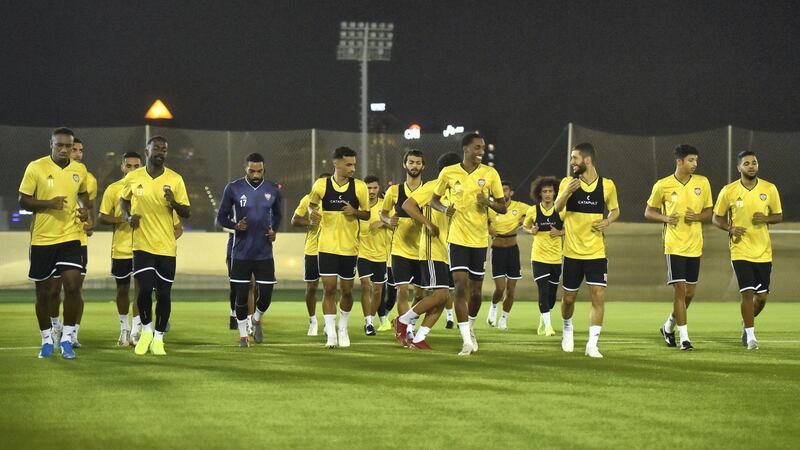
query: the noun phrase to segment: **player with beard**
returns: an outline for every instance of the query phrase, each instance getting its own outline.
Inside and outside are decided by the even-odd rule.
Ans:
[[[376,336],[376,330],[373,321],[373,317],[379,308],[383,288],[386,281],[386,264],[387,254],[386,231],[389,226],[382,221],[380,215],[383,206],[379,200],[380,183],[376,176],[371,175],[363,179],[368,188],[370,217],[368,221],[362,221],[360,227],[358,257],[358,274],[361,285],[361,298],[362,310],[365,320],[364,331],[367,336]]]

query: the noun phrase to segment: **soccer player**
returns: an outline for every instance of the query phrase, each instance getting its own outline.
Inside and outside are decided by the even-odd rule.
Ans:
[[[403,165],[406,175],[404,183],[392,185],[386,192],[381,213],[381,218],[394,232],[392,239],[391,250],[393,283],[397,291],[397,298],[396,302],[398,316],[403,314],[409,310],[409,290],[412,283],[419,286],[420,269],[419,254],[419,242],[421,230],[420,223],[410,218],[407,212],[402,209],[403,202],[417,189],[422,185],[421,173],[424,169],[424,156],[421,150],[412,149],[407,151],[403,158]],[[423,293],[421,289],[414,289],[414,302],[421,300]],[[394,216],[389,215],[393,210]]]
[[[732,265],[737,278],[741,295],[741,313],[743,321],[742,344],[749,350],[755,350],[759,348],[754,329],[755,318],[763,311],[768,297],[772,264],[772,249],[768,225],[780,223],[783,219],[780,197],[776,185],[758,177],[759,167],[755,152],[747,150],[739,153],[737,166],[741,179],[723,187],[715,203],[713,222],[717,227],[728,232],[730,237],[730,250]]]
[[[710,183],[705,176],[695,174],[698,163],[699,154],[695,147],[685,144],[674,147],[676,166],[674,173],[657,181],[653,187],[644,212],[646,219],[664,224],[663,237],[667,268],[667,283],[672,285],[674,291],[673,310],[664,325],[660,327],[660,332],[668,347],[677,347],[674,329],[677,322],[681,350],[687,351],[694,350],[688,335],[687,320],[687,310],[693,298],[698,280],[703,244],[702,223],[710,221],[712,213],[712,197]]]
[[[559,181],[554,177],[539,177],[533,181],[531,188],[531,198],[537,203],[528,209],[523,226],[525,231],[533,235],[531,255],[533,277],[538,289],[538,301],[540,313],[539,323],[537,330],[537,335],[554,336],[555,332],[552,326],[550,313],[555,304],[561,277],[562,268],[561,264],[563,255],[564,211],[556,212],[554,202],[558,194]]]
[[[71,159],[70,155],[74,141],[74,134],[69,128],[58,128],[52,132],[50,142],[51,154],[28,163],[19,187],[19,206],[34,213],[31,229],[30,264],[28,278],[36,283],[36,314],[43,343],[38,358],[47,358],[53,355],[54,345],[49,305],[57,286],[55,275],[59,275],[64,291],[64,320],[63,331],[58,344],[64,359],[76,358],[71,339],[82,299],[81,292],[81,270],[83,266],[80,241],[84,225],[91,229],[92,220],[85,205],[89,203],[87,188],[88,173],[84,165]],[[76,214],[84,224],[76,221]]]
[[[247,325],[248,329],[248,335],[253,335],[252,316],[255,310],[255,294],[257,287],[255,280],[251,278],[248,294],[247,307],[248,321]],[[230,309],[229,330],[238,330],[238,323],[236,313],[236,283],[229,282],[229,303]],[[230,229],[223,227],[223,230],[228,233],[228,238],[226,246],[226,256],[225,263],[230,281],[231,273],[231,255],[234,239],[235,229]]]
[[[494,327],[497,320],[498,303],[502,301],[503,307],[503,312],[497,325],[499,329],[506,330],[508,317],[512,308],[517,281],[522,279],[519,247],[517,243],[517,232],[523,222],[530,205],[512,199],[514,192],[509,181],[502,181],[504,198],[508,211],[504,214],[496,214],[493,210],[489,210],[490,228],[490,233],[492,237],[491,256],[492,260],[492,275],[495,285],[491,305],[487,319],[487,323]]]
[[[448,262],[447,239],[449,224],[448,212],[452,214],[455,210],[451,208],[441,211],[433,208],[431,201],[438,180],[431,180],[412,193],[402,206],[411,218],[421,223],[423,227],[420,239],[419,256],[421,266],[421,287],[432,292],[417,303],[397,320],[396,338],[403,344],[411,349],[430,350],[426,337],[440,316],[450,297],[449,291],[453,283]],[[461,156],[451,151],[441,156],[437,162],[440,171],[449,165],[458,164],[461,160]],[[407,341],[407,327],[422,314],[426,314],[421,326],[411,341]],[[447,194],[439,201],[443,204],[450,204]]]
[[[563,265],[563,284],[564,293],[562,304],[563,331],[562,336],[562,351],[572,352],[574,348],[572,317],[577,293],[584,278],[590,289],[592,305],[590,316],[589,338],[585,350],[586,355],[595,358],[603,358],[598,348],[598,341],[602,326],[604,313],[605,290],[607,285],[607,262],[604,231],[619,218],[620,214],[615,185],[612,180],[599,176],[595,164],[595,148],[589,143],[581,143],[571,150],[570,164],[573,176],[563,178],[559,186],[559,194],[555,202],[555,208],[559,213],[565,209],[564,220],[565,239]],[[604,215],[607,208],[608,216]]]
[[[315,181],[309,196],[309,217],[313,226],[320,226],[318,253],[319,271],[323,286],[323,310],[327,339],[326,348],[350,347],[347,327],[352,304],[352,289],[356,271],[358,247],[359,221],[370,220],[369,197],[365,182],[354,178],[356,163],[356,152],[348,147],[338,147],[333,154],[333,161],[335,169],[333,176]],[[337,308],[336,301],[337,281],[341,291],[340,308],[341,312],[337,330],[336,318]]]
[[[124,183],[124,177],[128,173],[141,167],[142,158],[138,152],[127,152],[123,156],[120,168],[123,174],[123,178],[109,185],[103,194],[99,211],[99,223],[113,226],[113,232],[111,253],[112,263],[111,273],[116,282],[116,302],[119,316],[120,330],[120,335],[117,342],[117,346],[135,345],[140,334],[141,323],[137,304],[133,303],[133,308],[132,328],[128,323],[128,313],[131,302],[129,296],[131,276],[133,272],[132,233],[130,226],[123,218],[119,205],[120,191]],[[139,291],[135,289],[135,295]]]
[[[391,264],[391,254],[390,250],[393,237],[393,231],[390,227],[385,230],[385,244],[387,251],[387,257],[386,261],[387,269],[387,280],[381,293],[381,298],[377,313],[379,317],[380,325],[377,330],[378,332],[392,331],[392,321],[388,321],[388,313],[395,307],[397,296],[397,290],[394,284],[394,281]],[[382,194],[381,200],[386,197]]]
[[[258,297],[252,319],[253,337],[256,343],[263,343],[263,329],[261,321],[271,303],[273,289],[276,282],[272,246],[282,220],[281,193],[277,185],[264,178],[265,167],[264,158],[260,153],[251,153],[245,160],[245,176],[229,183],[224,190],[216,219],[223,227],[234,230],[231,258],[230,281],[236,284],[236,309],[237,321],[240,337],[240,347],[246,348],[250,346],[248,331],[248,296],[252,277],[256,280]]]
[[[178,173],[165,166],[169,144],[163,136],[154,136],[148,140],[146,148],[146,165],[127,174],[120,192],[120,206],[123,216],[132,229],[133,276],[140,283],[137,301],[143,330],[135,347],[135,355],[145,355],[149,349],[152,354],[162,356],[166,355],[163,337],[167,327],[171,308],[171,288],[174,280],[177,249],[173,216],[174,212],[182,218],[190,218],[190,204],[183,179]],[[152,322],[152,293],[155,288],[157,298],[155,328]]]
[[[445,194],[449,195],[450,210],[447,214],[452,216],[448,235],[450,268],[455,286],[454,306],[463,343],[459,356],[467,356],[479,349],[473,327],[481,302],[481,288],[485,270],[486,254],[489,240],[488,219],[488,208],[502,215],[507,211],[499,175],[494,168],[481,163],[485,148],[485,142],[482,136],[476,133],[468,133],[462,140],[463,159],[461,163],[445,167],[439,174],[432,198],[432,206],[439,211],[449,210],[440,201]]]
[[[318,242],[320,227],[312,225],[309,219],[309,212],[308,208],[310,196],[307,194],[302,198],[294,212],[291,221],[292,226],[297,227],[303,227],[307,228],[304,249],[304,280],[306,283],[305,298],[309,319],[308,336],[317,336],[318,332],[318,325],[316,315],[316,294],[319,280],[318,251]],[[331,173],[321,173],[316,179],[326,179],[330,177]]]
[[[368,190],[370,217],[368,221],[360,224],[360,229],[357,266],[362,296],[361,301],[365,322],[364,330],[367,336],[374,336],[376,332],[373,322],[373,317],[376,313],[380,302],[382,290],[386,280],[386,261],[387,257],[386,232],[389,226],[381,220],[380,216],[382,205],[378,197],[380,189],[379,179],[375,176],[369,175],[364,180]]]

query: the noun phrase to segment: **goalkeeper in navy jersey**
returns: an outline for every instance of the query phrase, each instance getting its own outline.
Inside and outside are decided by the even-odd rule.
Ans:
[[[272,246],[281,223],[281,194],[279,188],[272,182],[264,179],[264,157],[258,153],[252,153],[246,158],[245,177],[231,182],[225,187],[217,218],[222,227],[234,230],[230,261],[230,282],[236,286],[236,300],[235,309],[240,338],[240,347],[249,347],[247,307],[248,291],[252,277],[258,285],[257,294],[256,309],[252,317],[253,335],[255,343],[263,342],[263,332],[261,321],[271,302],[273,287],[276,282]]]

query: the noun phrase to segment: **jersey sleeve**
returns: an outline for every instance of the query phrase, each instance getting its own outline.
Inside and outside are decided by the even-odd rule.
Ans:
[[[232,229],[236,229],[236,224],[232,219],[232,211],[234,203],[231,184],[227,184],[224,190],[217,215],[217,221],[223,228]]]
[[[99,211],[101,214],[112,215],[112,217],[120,200],[114,196],[115,187],[109,185],[106,189],[102,197]]]
[[[355,192],[359,203],[359,210],[369,212],[370,210],[369,194],[366,185],[363,181],[359,180],[355,180],[356,186]]]
[[[433,194],[441,197],[446,192],[449,187],[448,171],[446,167],[440,173],[437,179]]]
[[[398,193],[398,185],[393,185],[387,190],[383,200],[382,211],[392,211],[397,199]]]
[[[493,224],[496,223],[497,217],[498,216],[497,212],[492,209],[493,208],[488,208],[487,211],[487,216],[489,224]]]
[[[325,188],[326,178],[316,180],[309,194],[309,204],[313,204],[320,205],[321,201],[325,194]]]
[[[703,188],[705,193],[704,196],[705,197],[703,202],[704,208],[709,208],[713,207],[713,203],[712,192],[709,180],[706,177]]]
[[[525,219],[524,217],[523,227],[528,228],[532,228],[533,224],[536,219],[536,206],[534,205],[529,207],[525,213]]]
[[[32,163],[27,166],[20,184],[19,188],[19,192],[26,195],[34,196],[36,189],[36,179],[35,168]]]
[[[727,216],[728,211],[730,207],[727,197],[727,186],[723,187],[718,196],[717,201],[714,207],[714,214],[718,216]]]
[[[647,206],[653,208],[661,210],[663,203],[663,197],[661,194],[661,180],[655,183],[653,187],[650,195],[647,201]]]
[[[87,178],[87,192],[89,196],[90,201],[94,201],[97,197],[98,187],[97,179],[90,173],[87,173],[88,177]]]
[[[274,191],[275,199],[271,207],[272,211],[272,220],[270,225],[273,230],[279,230],[283,220],[282,205],[283,202],[281,190],[276,187]]]
[[[566,189],[569,184],[569,183],[572,178],[570,177],[564,177],[559,184],[559,190],[558,188],[559,195],[566,192]],[[566,210],[566,202],[564,208],[562,208],[562,210]]]
[[[496,199],[500,199],[504,198],[503,188],[502,187],[502,183],[499,174],[496,169],[492,168],[492,176],[490,181],[489,192],[492,197]]]
[[[190,203],[185,185],[183,178],[179,176],[176,185],[172,188],[175,199],[175,202],[181,205],[190,206]]]
[[[309,195],[307,195],[302,198],[297,207],[294,211],[294,215],[302,218],[307,217],[308,213]]]
[[[616,188],[615,183],[610,179],[604,179],[604,192],[606,197],[605,200],[608,210],[618,209],[619,207]]]
[[[774,184],[771,188],[772,194],[770,197],[771,198],[769,204],[770,214],[782,214],[782,207],[780,198],[779,193],[776,186]]]
[[[131,187],[130,173],[123,178],[122,185],[119,194],[119,198],[127,200],[130,200],[132,194]]]
[[[421,208],[429,204],[431,201],[434,189],[436,185],[436,180],[424,184],[421,188],[416,190],[409,195],[409,198],[413,198],[417,203],[420,208]]]
[[[173,209],[172,219],[173,217],[173,227],[177,226],[181,224],[181,222],[180,218],[177,213]]]
[[[88,193],[89,185],[89,178],[90,174],[88,172],[86,168],[83,164],[79,164],[80,170],[82,173],[80,177],[81,181],[79,185],[78,194]]]

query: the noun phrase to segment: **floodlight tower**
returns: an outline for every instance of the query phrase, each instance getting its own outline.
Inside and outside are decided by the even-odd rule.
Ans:
[[[368,112],[368,61],[390,61],[393,43],[394,27],[393,23],[359,22],[340,22],[339,44],[337,48],[337,60],[359,61],[361,65],[361,144],[360,155],[358,163],[361,168],[361,178],[367,177],[368,172],[367,130],[368,126],[367,116]]]

